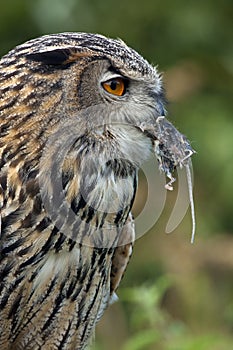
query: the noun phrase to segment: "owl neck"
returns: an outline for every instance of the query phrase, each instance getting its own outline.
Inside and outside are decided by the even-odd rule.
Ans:
[[[61,232],[69,235],[72,240],[80,242],[84,244],[100,247],[112,246],[116,244],[123,226],[126,222],[133,203],[137,186],[137,169],[136,165],[119,151],[117,143],[111,136],[107,138],[94,135],[85,135],[75,140],[66,150],[58,148],[54,145],[49,151],[44,160],[42,158],[40,167],[39,186],[42,197],[42,201],[49,216]]]

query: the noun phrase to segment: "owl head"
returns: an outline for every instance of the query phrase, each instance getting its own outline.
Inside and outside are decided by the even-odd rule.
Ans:
[[[98,113],[91,113],[81,122],[84,128],[85,122],[95,126],[109,122],[123,122],[138,126],[143,121],[147,122],[159,115],[164,115],[164,97],[161,78],[156,69],[152,66],[135,51],[127,46],[123,41],[110,39],[100,35],[81,33],[62,33],[64,34],[48,35],[28,42],[17,47],[0,60],[3,73],[4,84],[14,81],[14,85],[10,87],[11,91],[4,90],[4,94],[8,94],[9,103],[4,110],[9,114],[7,107],[11,109],[10,113],[13,117],[12,123],[18,124],[23,113],[24,123],[30,118],[29,133],[32,127],[37,129],[55,124],[59,115],[64,119],[76,114],[78,110],[99,106]],[[17,110],[18,105],[26,107],[20,109],[20,116]]]

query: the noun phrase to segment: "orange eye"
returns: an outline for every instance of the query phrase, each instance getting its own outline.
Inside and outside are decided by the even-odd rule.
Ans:
[[[103,83],[102,84],[103,88],[109,93],[117,96],[121,96],[124,95],[126,88],[126,81],[122,78],[118,77],[120,78],[114,78],[107,81]]]

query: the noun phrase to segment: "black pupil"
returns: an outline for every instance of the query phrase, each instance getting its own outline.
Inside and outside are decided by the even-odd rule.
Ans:
[[[117,89],[118,81],[116,80],[112,80],[110,84],[111,91],[112,90],[116,90]]]

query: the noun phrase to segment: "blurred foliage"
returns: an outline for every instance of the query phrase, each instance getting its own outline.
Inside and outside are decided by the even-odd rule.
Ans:
[[[225,335],[223,336],[215,332],[208,332],[205,334],[199,334],[193,335],[184,323],[179,320],[172,319],[168,312],[161,309],[160,305],[164,296],[164,292],[168,289],[171,282],[168,277],[160,277],[157,281],[156,285],[144,285],[136,289],[125,288],[121,292],[121,298],[123,302],[127,302],[127,305],[130,309],[129,313],[130,317],[130,336],[120,348],[123,350],[151,350],[155,349],[168,350],[228,350],[232,344],[232,337]],[[100,344],[96,346],[95,350],[99,350],[103,349]]]
[[[169,195],[165,211],[153,229],[136,243],[134,254],[126,276],[119,291],[120,301],[109,309],[98,325],[96,349],[113,349],[134,350],[145,349],[178,350],[218,350],[231,349],[233,342],[233,283],[232,279],[233,257],[233,222],[232,218],[233,202],[233,123],[232,119],[233,57],[232,23],[233,13],[233,0],[186,1],[182,0],[129,0],[125,1],[101,0],[10,0],[1,2],[0,21],[0,50],[2,55],[19,43],[43,34],[66,31],[80,31],[97,32],[113,37],[120,37],[141,53],[151,62],[159,65],[159,69],[164,72],[164,79],[167,92],[169,117],[190,140],[197,153],[194,157],[194,177],[195,199],[197,214],[197,237],[195,246],[189,246],[187,233],[191,229],[188,215],[173,235],[167,236],[163,234],[174,200],[174,194]]]

